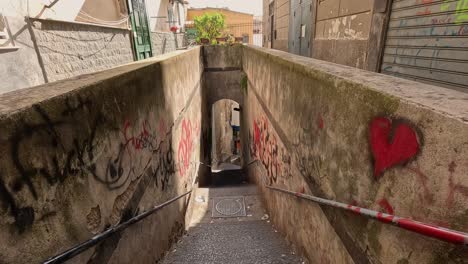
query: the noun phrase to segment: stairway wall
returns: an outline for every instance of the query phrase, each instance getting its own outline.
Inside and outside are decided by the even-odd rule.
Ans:
[[[0,96],[0,246],[0,263],[37,263],[70,247],[153,206],[166,201],[191,189],[198,166],[198,161],[203,161],[208,154],[200,146],[206,143],[208,125],[203,117],[208,115],[202,83],[203,66],[200,47],[108,70],[10,93]],[[72,263],[154,263],[184,229],[187,198],[173,204],[73,259]]]
[[[466,232],[468,228],[468,180],[466,176],[468,149],[468,95],[458,92],[312,59],[297,56],[283,52],[254,47],[243,47],[243,70],[248,78],[248,88],[244,91],[243,120],[243,152],[249,172],[249,177],[259,184],[274,225],[313,263],[460,263],[468,258],[466,249],[432,239],[350,213],[325,207],[284,194],[265,189],[263,185],[270,185],[410,218]]]

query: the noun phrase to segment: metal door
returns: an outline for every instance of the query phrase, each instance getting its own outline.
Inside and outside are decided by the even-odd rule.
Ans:
[[[276,35],[275,37],[274,22],[274,15],[271,15],[270,18],[270,48],[273,49],[273,45]]]
[[[312,1],[316,0],[290,0],[290,18],[289,37],[289,41],[288,46],[289,52],[300,55],[305,56],[310,56],[310,47],[312,23],[312,16],[313,6]]]
[[[468,0],[400,0],[393,1],[381,68],[382,73],[389,74],[432,84],[468,91]]]
[[[312,23],[311,19],[312,15],[312,0],[303,0],[301,4],[301,28],[300,49],[300,55],[309,57],[310,55],[310,51],[311,31]]]
[[[148,22],[145,4],[144,0],[129,0],[129,10],[132,28],[134,41],[134,47],[137,60],[140,60],[148,58],[152,56],[151,41],[149,31]]]
[[[302,23],[301,14],[301,7],[300,0],[290,0],[290,16],[288,44],[288,49],[290,53],[299,54],[300,54],[300,39],[301,21]]]

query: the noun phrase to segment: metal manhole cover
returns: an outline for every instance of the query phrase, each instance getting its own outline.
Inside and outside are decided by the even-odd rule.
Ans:
[[[246,216],[244,197],[214,197],[213,200],[212,217],[242,217]]]

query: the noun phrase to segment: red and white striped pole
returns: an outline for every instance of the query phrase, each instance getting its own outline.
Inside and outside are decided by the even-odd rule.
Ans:
[[[314,196],[286,190],[269,186],[265,186],[268,188],[277,191],[289,194],[321,204],[339,208],[372,218],[384,223],[389,224],[424,235],[430,237],[434,238],[455,244],[468,246],[468,233],[466,233],[420,222],[409,219],[372,210],[330,200]]]

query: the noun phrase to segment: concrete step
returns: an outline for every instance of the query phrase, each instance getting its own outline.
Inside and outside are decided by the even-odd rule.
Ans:
[[[209,264],[214,263],[237,264],[241,263],[246,264],[283,264],[288,264],[303,263],[302,259],[296,255],[287,245],[285,240],[272,227],[269,222],[261,221],[230,222],[205,224],[201,224],[191,229],[189,233],[181,239],[162,261],[163,264]]]
[[[275,230],[270,221],[267,213],[263,206],[256,185],[244,184],[239,186],[200,188],[194,191],[195,199],[190,227],[186,235],[179,240],[160,263],[166,264],[179,263],[201,264],[218,263],[266,263],[303,263],[301,259],[289,248],[284,238]],[[214,204],[221,199],[228,199],[234,197],[242,197],[246,211],[245,217],[213,217]]]

